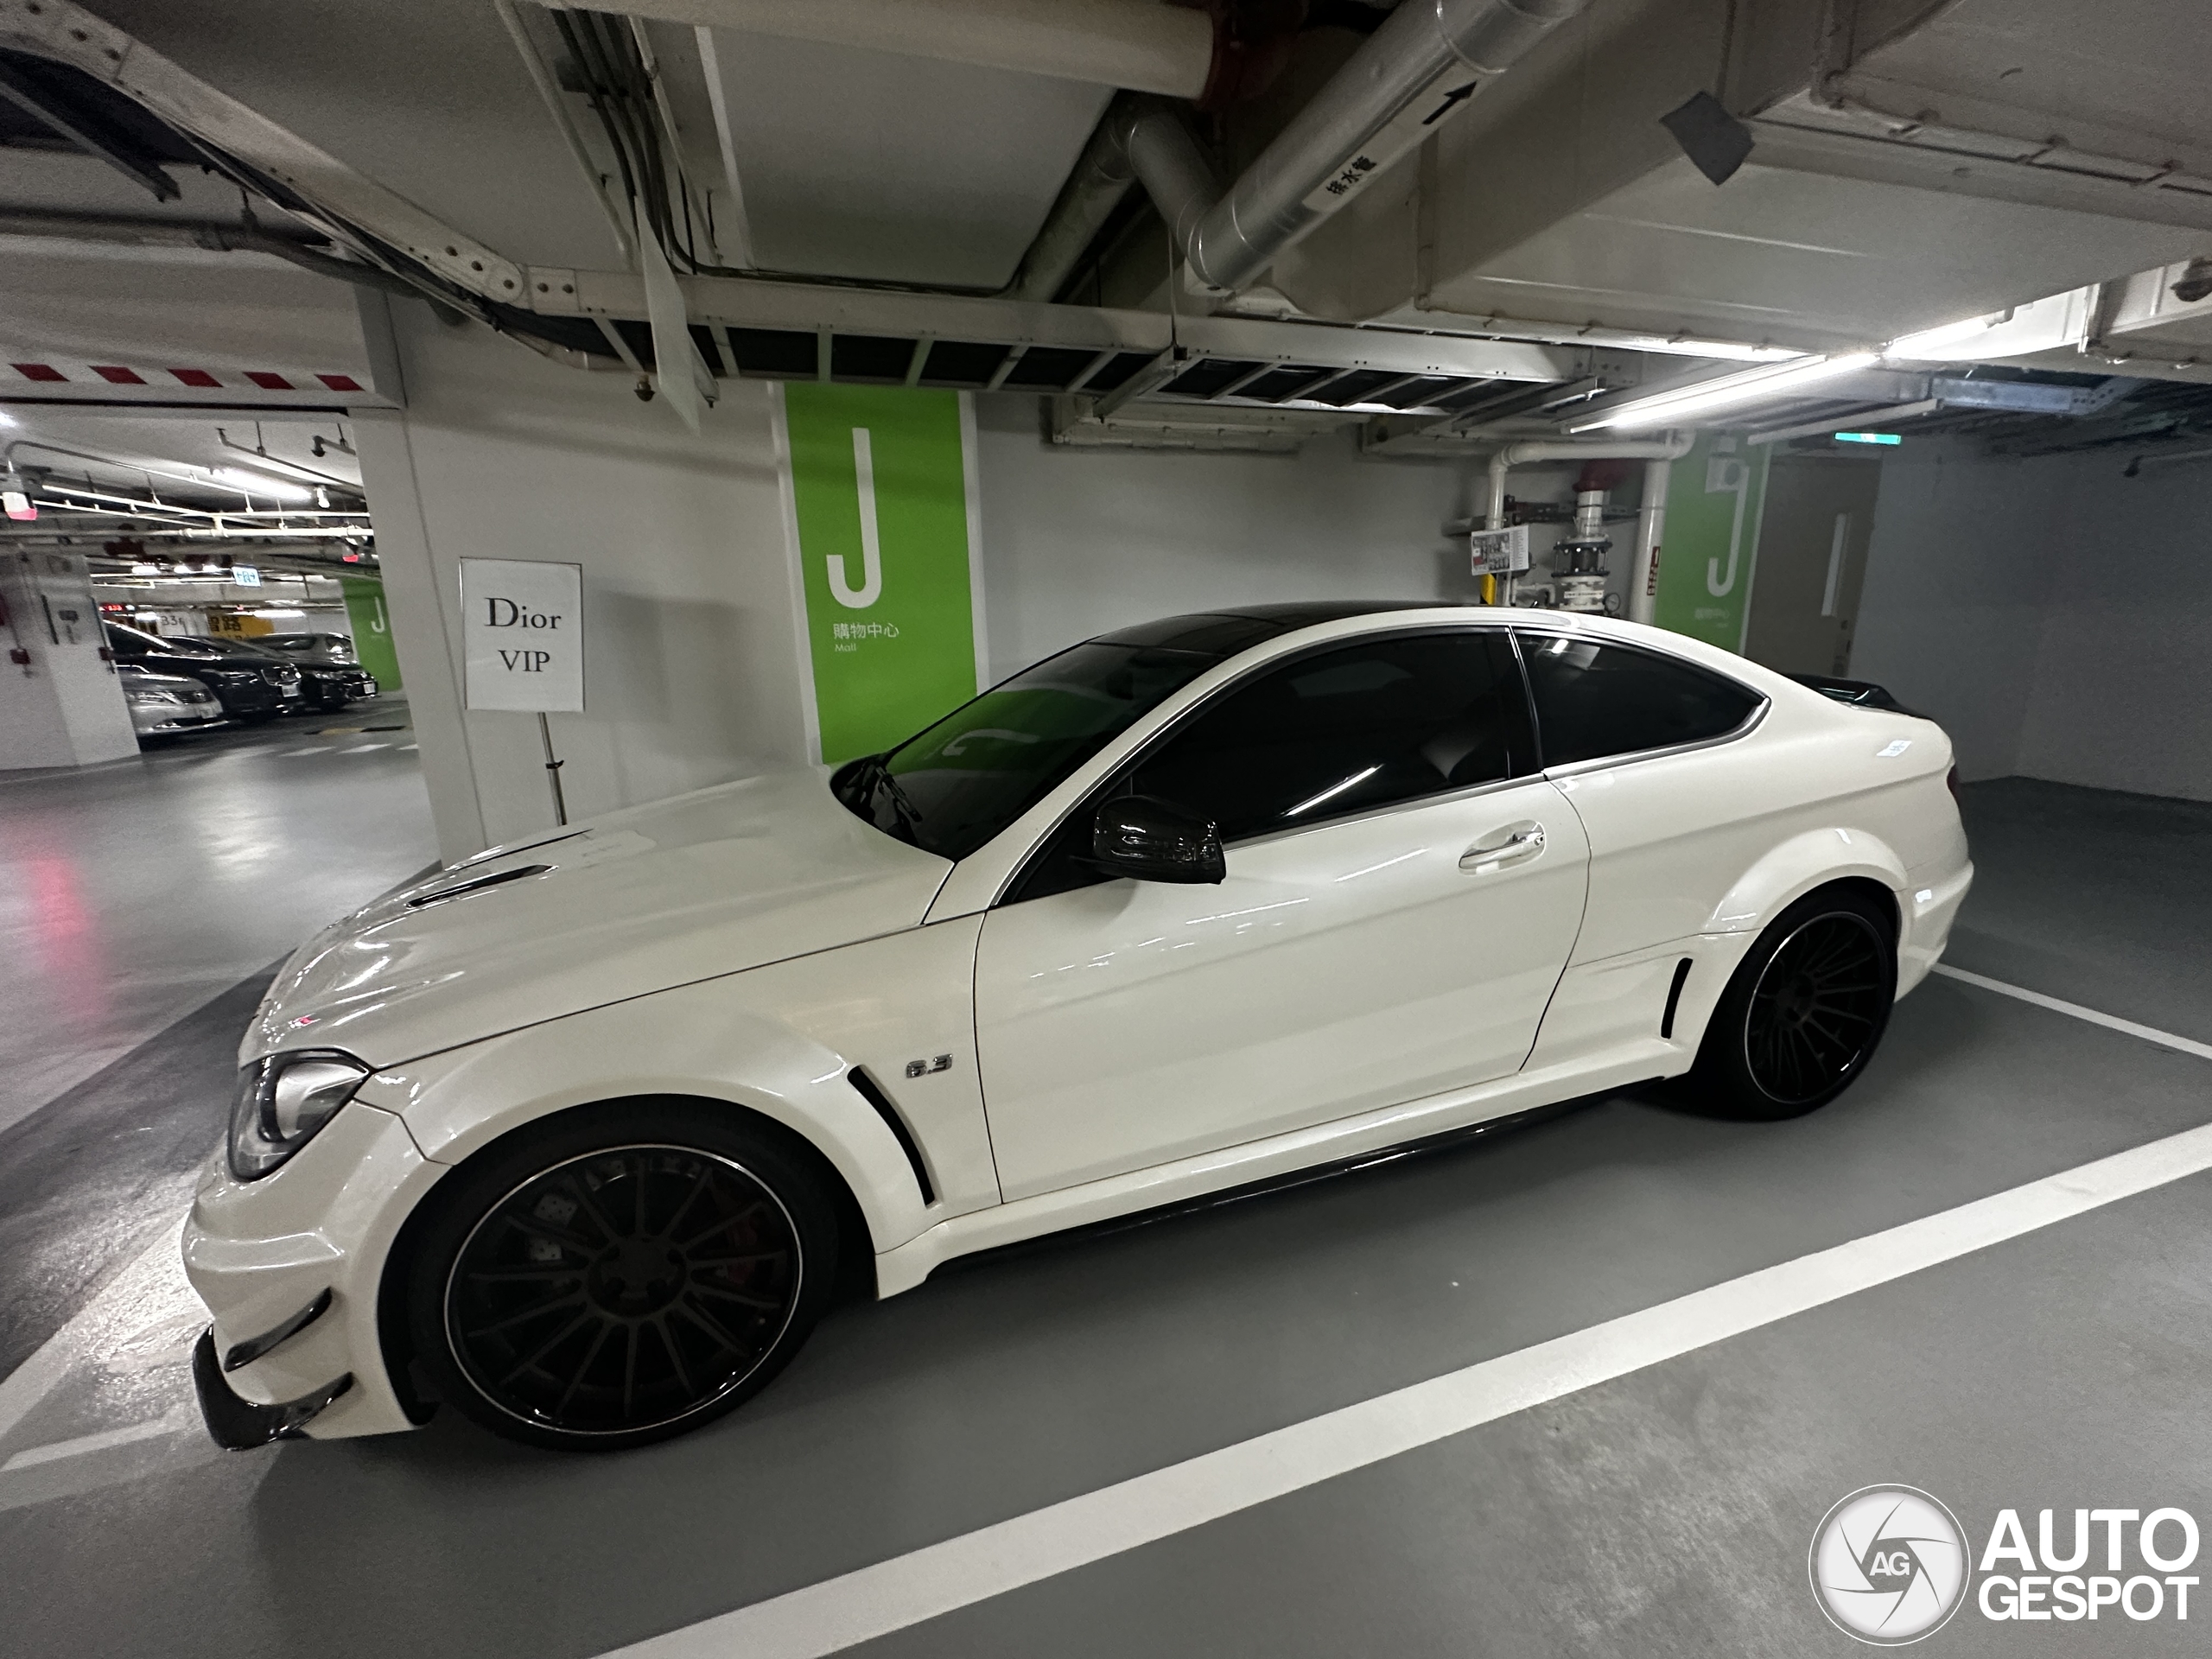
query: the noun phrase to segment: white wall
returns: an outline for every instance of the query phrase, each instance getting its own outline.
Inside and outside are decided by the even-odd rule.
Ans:
[[[1468,598],[1475,593],[1465,548],[1441,535],[1444,523],[1466,515],[1479,498],[1479,462],[1362,459],[1349,431],[1313,441],[1296,456],[1055,448],[1041,439],[1036,398],[1000,395],[977,398],[979,471],[988,639],[994,679],[1086,637],[1137,620],[1237,603],[1323,598]]]
[[[2039,645],[2036,687],[2024,721],[2018,769],[2024,775],[2149,794],[2212,801],[2212,467],[2200,462],[2147,469],[2136,480],[2123,478],[2121,457],[2109,454],[2067,459],[2068,512],[2045,577],[2050,588]]]
[[[805,752],[796,589],[772,424],[775,390],[757,381],[730,383],[696,440],[664,408],[639,404],[626,377],[558,367],[480,328],[445,330],[414,305],[391,308],[408,404],[404,413],[359,412],[358,437],[394,627],[444,857],[550,829],[552,810],[533,715],[461,712],[457,560],[470,556],[575,560],[585,566],[588,713],[550,717],[573,819],[732,777],[750,756],[800,759]],[[1315,441],[1300,457],[1058,449],[1042,441],[1034,397],[979,398],[979,480],[988,638],[993,678],[1114,626],[1208,606],[1308,597],[1465,597],[1473,582],[1441,524],[1469,512],[1479,484],[1469,462],[1362,461],[1347,435]]]
[[[587,713],[550,716],[572,819],[683,791],[735,776],[747,756],[799,758],[804,752],[794,588],[771,421],[772,388],[756,381],[730,383],[694,438],[664,406],[638,401],[629,377],[561,367],[480,327],[446,329],[416,305],[391,308],[409,407],[402,413],[359,412],[358,439],[398,652],[414,715],[442,855],[448,860],[551,828],[554,820],[535,715],[460,709],[459,558],[480,556],[575,561],[585,569]]]
[[[2207,695],[2207,662],[2212,662],[2212,466],[2183,464],[2125,478],[2126,451],[2014,461],[1939,451],[1886,461],[1853,658],[1853,674],[1887,684],[1904,701],[1942,720],[1958,743],[1961,776],[1968,779],[2015,774],[2088,786],[2212,800],[2212,695]]]

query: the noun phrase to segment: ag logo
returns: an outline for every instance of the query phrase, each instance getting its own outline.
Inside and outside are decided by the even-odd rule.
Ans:
[[[1967,1592],[1968,1562],[1962,1529],[1947,1508],[1926,1492],[1904,1486],[1871,1486],[1853,1493],[1834,1506],[1815,1530],[1808,1562],[1813,1590],[1825,1614],[1844,1632],[1868,1643],[1895,1646],[1916,1642],[1940,1627],[1956,1611]]]

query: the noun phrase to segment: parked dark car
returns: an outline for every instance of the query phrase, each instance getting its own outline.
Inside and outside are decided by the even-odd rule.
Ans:
[[[211,639],[203,642],[228,655],[286,663],[298,669],[301,679],[302,711],[327,712],[342,709],[350,702],[375,697],[380,690],[374,677],[354,663],[318,660],[316,656],[301,657],[276,645],[278,639],[295,639],[302,636],[259,636],[244,639]]]
[[[307,632],[252,636],[253,648],[303,664],[356,665],[359,662],[352,639],[346,634],[325,632]]]
[[[359,665],[352,639],[343,633],[315,632],[255,636],[251,647],[298,664],[303,670],[303,684],[311,701],[321,698],[317,706],[327,709],[340,706],[328,698],[340,689],[343,690],[342,702],[358,702],[379,696],[381,688],[375,677]]]
[[[204,638],[191,636],[162,637],[120,623],[106,622],[105,627],[110,650],[118,663],[136,664],[158,673],[194,678],[218,696],[227,716],[242,723],[259,723],[307,707],[302,690],[302,671],[297,665]]]

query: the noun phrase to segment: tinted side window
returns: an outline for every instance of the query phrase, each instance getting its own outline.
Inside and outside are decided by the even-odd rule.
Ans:
[[[1087,863],[1097,798],[1132,792],[1159,797],[1214,819],[1225,842],[1534,772],[1535,747],[1516,664],[1502,630],[1382,638],[1301,658],[1222,693],[1073,814],[1024,871],[1007,902],[1041,897],[1106,879]]]
[[[1138,765],[1130,791],[1160,797],[1216,820],[1224,842],[1306,825],[1427,795],[1489,782],[1534,768],[1522,696],[1507,642],[1499,632],[1465,632],[1381,638],[1297,660],[1228,692]]]
[[[1548,766],[1698,741],[1723,735],[1742,724],[1761,700],[1745,688],[1676,661],[1645,652],[1555,636],[1522,634],[1520,639],[1535,704],[1543,764]]]

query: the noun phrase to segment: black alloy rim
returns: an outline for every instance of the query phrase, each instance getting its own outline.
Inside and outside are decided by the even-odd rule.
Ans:
[[[579,1435],[609,1435],[663,1427],[707,1408],[741,1386],[769,1354],[790,1323],[802,1284],[803,1253],[791,1216],[772,1190],[741,1165],[715,1154],[674,1146],[639,1145],[597,1151],[555,1166],[515,1188],[492,1207],[463,1243],[446,1285],[445,1326],[453,1354],[469,1382],[497,1408],[534,1426]]]
[[[1863,1063],[1878,1031],[1883,1012],[1882,940],[1868,919],[1845,911],[1811,918],[1791,933],[1769,959],[1751,995],[1745,1035],[1745,1062],[1753,1081],[1766,1096],[1784,1105],[1809,1103],[1833,1090]]]

